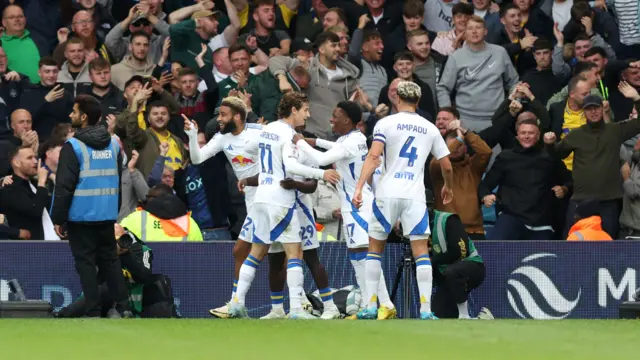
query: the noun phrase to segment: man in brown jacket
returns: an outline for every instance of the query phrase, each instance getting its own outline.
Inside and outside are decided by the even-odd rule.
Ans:
[[[139,158],[137,167],[146,179],[152,169],[155,162],[160,153],[159,148],[160,144],[167,143],[169,147],[166,157],[165,164],[175,170],[181,169],[186,159],[186,152],[183,141],[167,129],[170,117],[168,104],[162,101],[156,101],[146,105],[148,113],[148,120],[149,126],[146,130],[141,128],[138,117],[139,107],[144,104],[148,95],[148,85],[135,94],[133,100],[129,106],[128,110],[121,115],[124,119],[119,120],[126,123],[126,137],[132,146],[132,150],[137,150],[139,154]]]
[[[430,172],[434,189],[437,210],[458,214],[471,240],[485,240],[482,215],[479,204],[477,189],[492,155],[492,149],[476,134],[462,127],[459,120],[454,120],[449,124],[447,132],[444,137],[450,151],[450,158],[453,168],[453,178],[452,189],[456,195],[451,203],[444,205],[440,196],[440,191],[444,183],[440,170],[440,163],[434,159],[430,165]],[[473,155],[468,154],[467,144],[473,151]]]

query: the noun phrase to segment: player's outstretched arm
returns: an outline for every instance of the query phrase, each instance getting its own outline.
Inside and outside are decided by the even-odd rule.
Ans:
[[[327,151],[325,152],[321,152],[315,149],[304,140],[298,140],[296,143],[299,147],[313,162],[319,166],[325,166],[334,163],[338,161],[349,157],[349,152],[344,147],[339,144],[336,144]]]
[[[186,116],[182,114],[184,121],[184,130],[189,138],[189,149],[191,162],[196,165],[205,161],[219,153],[222,149],[219,136],[214,136],[204,147],[200,148],[197,138],[198,132],[198,127],[197,123]]]
[[[283,161],[288,173],[301,176],[305,178],[318,179],[318,180],[323,179],[324,171],[319,169],[315,169],[311,167],[300,164],[297,160],[297,157],[294,151],[292,142],[289,144],[283,144]]]
[[[280,183],[283,188],[289,190],[297,190],[305,194],[310,194],[314,193],[317,188],[318,181],[314,179],[308,179],[304,181],[298,181],[288,178],[281,181]]]

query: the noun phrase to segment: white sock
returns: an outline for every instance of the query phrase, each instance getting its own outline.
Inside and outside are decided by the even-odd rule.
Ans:
[[[380,279],[378,287],[378,296],[380,304],[381,305],[386,307],[389,309],[393,309],[394,305],[391,300],[389,295],[384,276],[384,274],[381,270],[380,277]]]
[[[332,291],[331,288],[322,288],[324,289],[319,289],[319,293],[324,306],[324,309],[334,308],[335,306],[332,295]]]
[[[237,291],[238,281],[236,278],[233,283],[231,299],[231,302],[234,301],[235,296]]]
[[[272,309],[275,310],[279,309],[283,309],[284,296],[284,292],[280,291],[282,292],[271,292],[270,294]]]
[[[468,302],[466,301],[460,304],[457,304],[459,315],[459,319],[470,319],[470,317],[468,307]]]
[[[350,253],[349,255],[351,263],[354,269],[357,284],[360,290],[363,297],[366,293],[365,267],[366,252],[360,253]]]
[[[415,259],[416,265],[416,276],[420,295],[420,299],[421,307],[420,312],[431,312],[432,281],[432,268],[429,256],[426,254],[422,255]]]
[[[301,311],[302,307],[301,300],[304,291],[303,286],[304,278],[301,259],[289,259],[287,265],[287,285],[289,289],[290,313]]]
[[[367,291],[366,295],[363,300],[367,304],[367,308],[372,309],[377,309],[378,290],[379,286],[380,277],[382,272],[381,265],[381,254],[373,252],[368,252],[365,263],[366,291]]]
[[[255,276],[256,271],[261,261],[251,255],[249,255],[242,265],[240,269],[237,290],[235,296],[233,300],[234,302],[244,306],[245,302],[246,295]]]

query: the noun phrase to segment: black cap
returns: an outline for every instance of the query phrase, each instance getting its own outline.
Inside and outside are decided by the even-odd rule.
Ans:
[[[142,17],[137,18],[139,19],[134,20],[131,24],[134,26],[147,26],[151,25],[150,21],[146,18]]]
[[[143,86],[147,81],[143,76],[137,75],[133,75],[125,84],[125,88],[127,88],[131,83],[136,82],[140,82]]]
[[[582,108],[584,109],[589,106],[595,106],[602,107],[603,105],[603,101],[601,97],[597,95],[589,95],[584,98],[583,106]]]
[[[312,51],[313,49],[313,44],[303,40],[297,39],[292,43],[291,48],[291,53],[294,54],[298,51],[300,50],[307,51]]]

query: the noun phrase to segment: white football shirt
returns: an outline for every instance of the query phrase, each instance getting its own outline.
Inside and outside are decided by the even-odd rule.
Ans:
[[[355,130],[350,133],[342,136],[334,143],[326,140],[316,139],[316,146],[329,150],[323,153],[314,149],[303,140],[298,143],[299,148],[303,151],[318,165],[323,166],[335,163],[336,167],[336,171],[340,174],[341,179],[338,187],[341,198],[341,212],[357,211],[351,202],[365,160],[368,153],[366,138],[359,130]],[[371,204],[373,200],[373,194],[370,186],[367,184],[362,188],[363,204]]]
[[[415,113],[405,112],[400,112],[381,119],[375,126],[373,134],[373,141],[384,143],[383,162],[383,173],[376,190],[376,198],[390,198],[411,199],[426,202],[424,182],[424,168],[429,153],[433,154],[435,158],[439,160],[449,154],[448,147],[436,127],[429,121]]]
[[[260,135],[257,143],[259,180],[255,202],[276,205],[290,208],[294,206],[296,201],[296,195],[295,191],[283,189],[279,182],[286,178],[299,175],[305,178],[322,179],[325,172],[302,165],[297,161],[297,149],[292,142],[295,131],[290,125],[280,119],[265,126]]]
[[[189,137],[189,145],[191,162],[196,165],[201,163],[216,155],[222,151],[230,162],[236,176],[240,180],[256,175],[258,172],[258,153],[251,149],[251,143],[257,143],[259,137],[262,130],[262,125],[246,123],[243,131],[239,135],[217,133],[205,146],[199,148],[197,137],[197,130],[193,129],[186,132]],[[245,187],[245,201],[248,208],[253,204],[256,191],[256,187]]]

